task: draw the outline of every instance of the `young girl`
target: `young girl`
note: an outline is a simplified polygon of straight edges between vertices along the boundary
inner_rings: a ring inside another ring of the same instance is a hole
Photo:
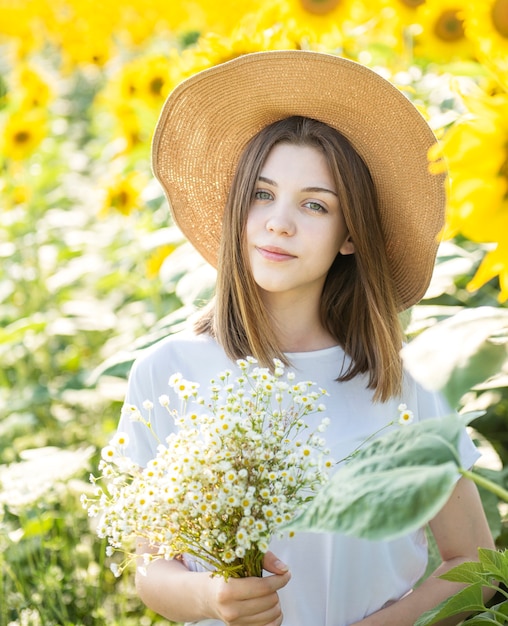
[[[312,380],[331,394],[325,401],[331,422],[325,437],[335,459],[343,458],[396,415],[399,403],[405,403],[419,420],[448,413],[440,398],[422,389],[403,370],[399,354],[403,339],[398,314],[422,298],[430,280],[444,208],[443,179],[427,172],[427,150],[436,140],[418,111],[395,87],[364,66],[331,55],[302,51],[278,51],[249,54],[198,74],[181,84],[168,98],[156,130],[153,147],[153,168],[167,195],[175,222],[204,258],[217,267],[216,298],[187,331],[170,336],[149,349],[132,367],[126,401],[137,406],[171,392],[166,381],[175,371],[200,384],[204,395],[211,378],[223,369],[236,369],[236,359],[251,355],[268,367],[276,356],[289,366],[300,380]],[[494,547],[474,483],[460,478],[449,502],[430,524],[443,560],[436,573],[413,591],[428,562],[424,530],[391,542],[374,542],[328,533],[299,533],[292,539],[274,539],[264,561],[267,577],[224,580],[213,577],[187,555],[175,561],[156,560],[148,566],[146,575],[137,575],[138,594],[151,609],[171,620],[210,626],[381,626],[412,626],[419,615],[458,589],[436,576],[463,561],[476,559],[478,546]],[[143,426],[124,417],[119,427],[130,435],[130,455],[143,466],[155,453],[153,440]],[[151,422],[161,441],[175,428],[165,409],[154,407]],[[479,455],[464,431],[461,448],[463,466],[470,467]],[[141,554],[150,547],[140,542]]]

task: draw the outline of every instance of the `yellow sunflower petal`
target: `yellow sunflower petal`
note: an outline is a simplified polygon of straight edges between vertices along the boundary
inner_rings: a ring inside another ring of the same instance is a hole
[[[467,286],[468,291],[475,291],[479,289],[493,278],[498,277],[500,289],[498,297],[500,302],[506,302],[508,299],[508,241],[504,241],[493,250],[487,253],[474,277]]]
[[[145,268],[147,277],[150,279],[156,278],[162,265],[164,261],[177,247],[176,245],[172,244],[167,244],[156,249],[149,257],[146,261]]]

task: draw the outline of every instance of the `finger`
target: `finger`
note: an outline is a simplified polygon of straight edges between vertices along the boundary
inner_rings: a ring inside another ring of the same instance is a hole
[[[261,579],[265,585],[266,593],[275,592],[287,585],[291,577],[291,572],[287,571],[282,574],[273,574],[265,577]]]
[[[253,615],[247,616],[241,619],[242,626],[280,626],[283,621],[283,615],[280,608],[280,604],[266,611],[257,613]]]
[[[285,574],[288,570],[288,566],[283,562],[272,552],[268,551],[264,556],[263,563],[263,568],[267,571],[274,574]]]
[[[241,601],[224,608],[224,614],[234,619],[226,622],[239,626],[277,626],[282,623],[282,612],[280,602],[277,593],[274,592],[267,595],[256,598]]]
[[[289,581],[292,576],[287,571],[284,575],[273,574],[262,578],[252,577],[239,579],[217,580],[217,597],[223,606],[231,602],[250,600],[255,600],[264,597],[275,595],[275,592],[285,586]]]

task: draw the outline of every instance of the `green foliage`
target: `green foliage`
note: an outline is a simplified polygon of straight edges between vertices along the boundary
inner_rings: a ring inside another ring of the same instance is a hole
[[[441,420],[428,420],[414,425],[402,426],[361,448],[346,466],[336,472],[330,481],[314,499],[301,516],[288,527],[294,530],[341,532],[374,540],[381,539],[392,539],[416,530],[426,524],[442,507],[450,496],[459,474],[458,441],[465,420],[453,415]]]
[[[500,372],[508,368],[508,310],[492,307],[480,307],[473,309],[465,309],[429,328],[404,348],[403,357],[407,367],[414,377],[427,387],[444,393],[451,406],[457,406],[463,396],[469,389],[494,377],[499,377]],[[432,358],[437,354],[441,355],[439,359]],[[432,359],[433,367],[427,366]]]
[[[479,613],[467,621],[467,625],[484,624],[504,624],[508,622],[508,599],[490,607],[486,606],[482,596],[482,588],[492,588],[508,598],[508,595],[504,589],[508,583],[508,551],[503,552],[484,549],[478,549],[478,555],[479,561],[464,563],[450,570],[440,577],[445,580],[467,584],[465,588],[433,609],[422,615],[416,622],[414,626],[430,626],[443,619],[469,611]],[[504,587],[498,587],[497,583],[501,583]]]
[[[75,73],[61,86],[60,99],[53,114],[54,131],[43,143],[40,150],[22,163],[12,164],[0,157],[0,183],[3,204],[0,208],[0,494],[0,626],[28,624],[35,626],[67,625],[149,626],[161,622],[137,599],[131,575],[115,580],[104,557],[104,549],[79,501],[79,494],[89,488],[88,473],[97,465],[99,452],[116,426],[128,371],[136,349],[146,344],[145,333],[164,334],[177,322],[170,316],[183,306],[178,290],[186,297],[187,291],[178,287],[184,271],[170,284],[157,275],[148,278],[145,266],[154,250],[170,241],[178,249],[181,239],[168,224],[168,213],[159,190],[153,192],[143,211],[121,216],[112,212],[101,214],[103,178],[112,159],[109,146],[102,141],[95,123],[94,97],[102,81],[97,73]],[[136,155],[135,168],[150,177],[148,154]],[[122,367],[108,370],[102,365],[119,354],[129,354]],[[15,189],[22,189],[22,201],[15,197]]]

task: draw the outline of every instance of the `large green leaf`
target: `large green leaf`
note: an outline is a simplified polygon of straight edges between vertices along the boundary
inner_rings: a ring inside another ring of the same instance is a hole
[[[457,446],[464,424],[462,417],[453,415],[442,419],[433,419],[397,429],[365,446],[342,468],[335,473],[331,480],[319,493],[300,516],[289,525],[292,530],[321,531],[339,532],[375,540],[388,540],[411,532],[422,526],[435,516],[449,498],[459,475],[458,470],[460,463]]]
[[[464,613],[469,611],[476,612],[485,610],[482,594],[482,586],[480,582],[467,587],[448,599],[444,601],[434,608],[426,612],[415,622],[414,626],[429,626],[441,620],[451,616]]]
[[[501,552],[500,551],[481,548],[478,551],[480,562],[485,572],[494,576],[497,580],[502,581],[505,585],[508,584],[508,551]]]
[[[488,608],[484,605],[479,605],[474,609],[475,600],[480,596],[478,592],[479,586],[475,586],[473,591],[474,599],[468,591],[471,587],[465,589],[448,600],[446,600],[434,609],[425,613],[416,621],[414,626],[430,626],[441,620],[445,616],[458,615],[468,610],[472,612],[483,611],[467,619],[464,624],[468,626],[482,626],[486,624],[492,624],[496,625],[508,623],[508,601],[504,601]],[[469,602],[473,602],[468,606],[465,604]],[[464,605],[460,604],[464,601]]]
[[[373,474],[352,474],[345,469],[340,482],[334,481],[331,486],[333,491],[329,489],[320,493],[302,515],[289,527],[296,530],[340,532],[373,540],[390,540],[418,529],[435,516],[447,501],[457,480],[457,472],[455,464],[452,462],[434,467],[418,466],[391,469]]]
[[[416,379],[427,388],[442,391],[452,406],[456,406],[464,394],[475,385],[481,383],[499,372],[508,360],[507,340],[508,320],[508,310],[494,307],[481,307],[474,309],[466,309],[449,318],[434,325],[419,335],[403,349],[402,354],[406,367]]]
[[[471,584],[480,583],[484,583],[488,577],[481,563],[475,561],[463,563],[451,569],[439,577],[449,581]]]

